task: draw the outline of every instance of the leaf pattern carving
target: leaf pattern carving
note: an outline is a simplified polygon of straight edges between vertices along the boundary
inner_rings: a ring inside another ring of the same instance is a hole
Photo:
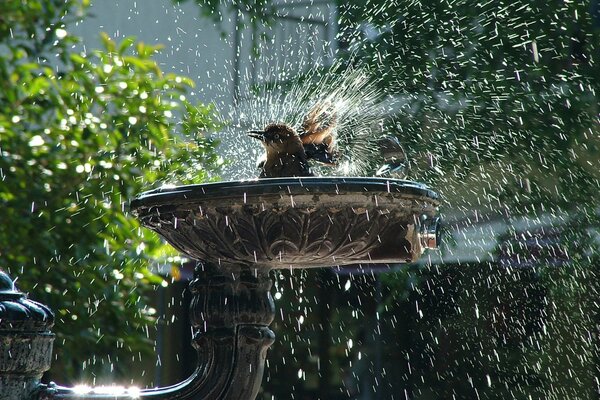
[[[322,203],[283,205],[279,202],[222,206],[189,203],[146,208],[137,211],[142,223],[160,234],[177,249],[194,259],[216,261],[234,264],[258,264],[273,268],[324,266],[376,262],[403,262],[416,258],[414,253],[422,249],[406,237],[407,229],[424,214],[435,214],[435,206],[423,198],[407,198],[387,200],[381,195],[377,201],[359,203],[355,202],[339,203],[334,205]],[[419,240],[417,235],[412,241]]]

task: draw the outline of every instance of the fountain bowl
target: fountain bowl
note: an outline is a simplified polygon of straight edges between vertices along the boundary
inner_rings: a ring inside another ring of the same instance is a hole
[[[228,265],[253,265],[271,269],[319,267],[366,263],[403,263],[416,261],[427,248],[436,248],[439,242],[438,195],[422,184],[411,181],[379,178],[337,177],[304,177],[300,178],[278,178],[242,181],[234,181],[160,188],[142,193],[131,202],[130,208],[143,225],[157,232],[169,243],[190,258]]]

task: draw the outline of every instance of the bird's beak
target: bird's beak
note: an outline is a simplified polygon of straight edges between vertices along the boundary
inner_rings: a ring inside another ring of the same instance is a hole
[[[264,131],[256,130],[252,130],[248,131],[248,136],[264,141],[265,139],[265,133]]]

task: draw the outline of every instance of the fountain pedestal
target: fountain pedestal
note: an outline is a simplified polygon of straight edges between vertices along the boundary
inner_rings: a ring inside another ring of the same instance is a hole
[[[262,377],[266,352],[275,337],[268,327],[274,317],[274,305],[269,291],[271,284],[268,274],[271,269],[321,267],[365,263],[403,263],[416,261],[426,248],[437,248],[439,232],[437,213],[437,195],[423,185],[407,181],[372,178],[312,178],[282,178],[243,182],[230,182],[159,189],[144,193],[131,203],[131,208],[143,225],[157,232],[174,247],[200,263],[190,287],[194,295],[190,308],[192,324],[195,328],[194,343],[199,353],[199,364],[196,374],[203,386],[197,399],[250,400],[255,399]]]
[[[196,268],[195,279],[189,284],[193,295],[190,311],[191,323],[195,330],[193,343],[198,352],[199,365],[196,372],[202,381],[198,388],[197,399],[254,399],[258,392],[262,378],[267,349],[274,341],[274,334],[267,326],[273,321],[275,310],[273,300],[270,293],[271,283],[268,271],[260,270],[246,266],[217,266],[201,262]]]

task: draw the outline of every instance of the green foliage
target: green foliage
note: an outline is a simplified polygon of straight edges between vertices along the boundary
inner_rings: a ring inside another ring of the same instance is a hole
[[[416,313],[407,316],[414,350],[405,350],[413,371],[422,380],[407,379],[414,395],[426,398],[591,398],[597,391],[598,346],[593,341],[600,309],[596,301],[600,243],[596,238],[599,224],[597,193],[600,183],[600,126],[597,113],[600,89],[600,33],[597,14],[592,13],[588,2],[483,2],[438,0],[430,2],[396,0],[392,4],[372,1],[341,3],[343,40],[349,53],[379,72],[384,89],[399,99],[400,111],[387,127],[406,143],[415,165],[412,178],[424,180],[442,193],[452,214],[477,212],[510,215],[553,216],[552,236],[545,230],[536,245],[525,245],[526,241],[535,242],[533,233],[515,229],[501,239],[512,257],[522,262],[520,271],[495,265],[456,265],[409,269],[384,279],[391,289],[384,304],[418,302],[423,315]],[[412,278],[421,284],[407,285]],[[569,261],[556,266],[556,260]]]
[[[531,207],[545,204],[547,209],[572,208],[592,196],[600,183],[600,166],[595,155],[599,150],[598,98],[600,87],[600,73],[596,65],[600,58],[600,29],[586,2],[480,2],[439,0],[428,2],[398,0],[392,3],[368,2],[340,3],[342,20],[343,40],[354,56],[377,71],[385,91],[401,100],[400,112],[389,126],[406,144],[419,168],[412,168],[416,178],[424,180],[439,188],[457,205],[482,207],[490,211],[508,207],[514,212],[531,212]]]
[[[170,253],[156,236],[143,229],[127,211],[127,202],[140,192],[161,181],[191,183],[215,179],[219,162],[212,142],[201,133],[216,128],[212,106],[193,105],[187,98],[194,84],[189,78],[163,73],[152,57],[160,49],[128,38],[118,43],[103,35],[103,48],[86,53],[75,52],[78,39],[69,35],[64,21],[83,10],[87,2],[56,0],[21,1],[8,0],[0,3],[0,219],[0,266],[18,278],[17,286],[56,311],[56,356],[53,372],[66,378],[127,368],[131,360],[152,349],[148,336],[148,324],[154,321],[155,311],[147,305],[147,290],[164,282],[150,270],[150,263]]]
[[[399,386],[407,388],[416,398],[470,398],[475,394],[482,399],[525,399],[534,398],[557,399],[592,399],[598,390],[596,381],[599,348],[594,338],[598,321],[598,256],[588,265],[579,265],[566,268],[515,268],[483,263],[426,268],[419,273],[420,284],[407,291],[402,277],[387,277],[389,289],[402,291],[407,298],[394,307],[386,307],[381,320],[388,321],[395,318],[405,323],[396,332],[388,326],[381,329],[399,336],[408,331],[410,343],[389,341],[398,345],[386,345],[409,361],[411,373],[404,375]]]

